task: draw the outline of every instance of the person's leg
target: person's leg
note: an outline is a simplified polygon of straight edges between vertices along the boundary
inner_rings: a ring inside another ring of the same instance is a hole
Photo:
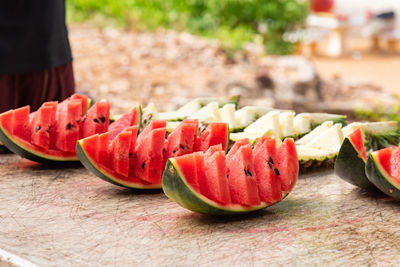
[[[75,82],[74,78],[72,62],[67,64],[48,70],[48,81],[47,90],[45,96],[46,101],[56,101],[54,100],[62,101],[70,96],[75,93]]]
[[[0,113],[4,112],[10,109],[12,109],[18,106],[18,90],[16,90],[16,79],[15,74],[7,74],[3,75],[0,75],[0,90],[1,94],[0,99]]]
[[[64,65],[47,70],[5,75],[0,75],[0,91],[2,95],[0,97],[0,112],[2,112],[27,105],[31,105],[31,111],[37,110],[44,101],[61,101],[72,95],[75,91],[75,84],[72,63],[69,63]]]

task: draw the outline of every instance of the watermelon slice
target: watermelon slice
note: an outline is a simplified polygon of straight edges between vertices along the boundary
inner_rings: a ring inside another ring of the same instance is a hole
[[[366,151],[364,144],[364,140],[362,132],[360,128],[358,128],[352,133],[347,137],[344,140],[339,151],[338,157],[335,162],[335,172],[339,177],[348,182],[363,189],[368,190],[376,190],[376,188],[368,179],[365,172],[365,165],[367,160]]]
[[[245,213],[261,209],[274,204],[285,198],[293,188],[297,179],[298,171],[298,161],[293,140],[288,138],[276,151],[274,139],[261,138],[252,152],[249,140],[240,140],[233,145],[232,149],[225,158],[221,147],[210,147],[205,154],[198,152],[173,158],[169,158],[163,175],[162,184],[163,190],[166,195],[183,207],[196,212],[207,214],[219,215]],[[229,169],[229,180],[224,178],[225,168]],[[254,167],[251,165],[254,157]],[[227,191],[227,182],[230,186]],[[272,166],[274,171],[270,170]]]
[[[221,144],[224,151],[226,151],[228,147],[229,135],[229,128],[227,123],[219,123],[215,122],[217,123],[210,123],[205,130],[201,133],[200,137],[197,138],[195,146],[195,151],[201,151],[205,152],[210,147],[216,145]]]
[[[193,152],[198,130],[199,124],[198,120],[192,120],[186,119],[168,136],[167,145],[164,155],[164,165],[168,158],[187,154]]]
[[[228,155],[227,160],[228,176],[230,192],[233,204],[235,203],[247,206],[253,206],[261,204],[258,191],[256,176],[254,169],[253,151],[252,150],[251,144],[245,144],[240,146],[238,150],[232,155]]]
[[[126,113],[122,115],[119,119],[114,122],[109,126],[108,130],[110,133],[110,141],[111,141],[121,132],[126,128],[130,126],[137,125],[141,126],[140,125],[142,111],[140,106],[131,109]]]
[[[75,150],[76,143],[79,138],[80,128],[80,124],[83,115],[89,107],[91,101],[86,96],[75,94],[59,104],[53,101],[44,103],[38,111],[30,113],[30,108],[28,106],[13,110],[0,114],[0,140],[8,149],[25,158],[42,163],[52,163],[70,161],[78,161]],[[87,128],[83,130],[89,131]]]
[[[258,190],[260,198],[262,201],[268,204],[272,204],[278,202],[283,198],[280,178],[278,177],[279,169],[278,172],[275,169],[277,168],[276,151],[276,142],[274,138],[270,137],[262,137],[256,145],[254,149],[254,166],[255,172],[257,179]]]
[[[368,180],[384,193],[400,201],[400,176],[398,172],[400,168],[400,157],[399,148],[393,149],[389,147],[370,153],[366,163],[366,168],[365,170]]]
[[[79,125],[80,129],[80,138],[84,138],[98,133],[102,133],[107,131],[109,126],[110,106],[109,102],[102,101],[100,102],[96,102],[88,111],[86,116],[84,116]]]

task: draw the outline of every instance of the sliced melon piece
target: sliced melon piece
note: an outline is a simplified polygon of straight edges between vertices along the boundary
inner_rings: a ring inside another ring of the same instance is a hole
[[[246,133],[259,134],[259,136],[261,136],[268,130],[273,130],[280,137],[281,137],[279,121],[279,112],[277,111],[272,111],[264,115],[244,129],[245,134]]]
[[[318,149],[302,145],[296,145],[296,149],[298,154],[298,157],[300,162],[314,161],[321,161],[321,162],[336,158],[337,153],[336,152]]]
[[[245,106],[235,112],[235,116],[236,124],[238,128],[244,128],[248,126],[262,116],[273,110],[274,109],[270,107],[254,106]]]
[[[335,124],[330,128],[326,130],[319,135],[317,136],[311,141],[307,143],[307,146],[313,148],[330,151],[334,152],[338,152],[340,148],[343,141],[343,136],[341,124]]]
[[[338,123],[345,127],[346,123],[346,115],[335,114],[321,113],[305,113],[309,115],[311,123],[311,127],[313,128],[321,124],[326,121],[331,121],[335,124]]]
[[[332,121],[328,121],[321,124],[321,125],[317,127],[313,130],[298,140],[296,142],[297,145],[305,145],[313,140],[322,133],[333,126],[333,122]]]
[[[292,137],[295,135],[294,128],[294,120],[295,112],[291,111],[287,112],[284,112],[279,114],[279,121],[280,129],[280,133],[282,137]]]
[[[300,113],[295,116],[293,120],[294,125],[294,129],[295,135],[299,136],[302,135],[309,133],[311,130],[311,120],[309,114],[310,113]]]
[[[230,129],[236,129],[235,110],[235,105],[233,104],[227,104],[220,108],[219,110],[221,122],[229,123],[228,124]]]
[[[243,139],[248,138],[252,144],[253,144],[258,140],[263,137],[273,137],[276,141],[278,147],[282,142],[280,138],[277,133],[273,130],[267,130],[263,133],[250,133],[242,132],[234,133],[230,133],[229,137],[230,141],[235,142],[241,140],[239,139]]]
[[[163,112],[159,113],[159,119],[171,121],[180,121],[184,119],[189,117],[201,109],[205,106],[213,102],[218,103],[218,106],[221,107],[227,104],[234,104],[236,108],[240,97],[237,95],[232,96],[222,97],[204,97],[196,98],[181,107],[175,111]]]
[[[206,124],[214,122],[220,122],[221,120],[219,112],[219,107],[218,102],[211,102],[187,118],[192,119],[197,119],[202,123],[206,123]]]

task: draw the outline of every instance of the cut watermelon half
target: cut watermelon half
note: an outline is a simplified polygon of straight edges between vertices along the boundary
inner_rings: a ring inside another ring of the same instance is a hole
[[[366,175],[365,170],[365,165],[367,160],[366,151],[364,144],[364,140],[362,132],[360,128],[357,128],[354,132],[344,139],[338,154],[334,167],[336,175],[337,175],[344,180],[354,185],[366,190],[374,190],[377,188],[369,180]]]
[[[365,170],[368,180],[384,193],[400,201],[400,177],[399,173],[400,165],[400,154],[399,147],[393,150],[390,146],[387,148],[383,149],[370,153],[367,160]]]
[[[173,157],[177,155],[185,155],[193,152],[199,124],[198,120],[184,120],[165,140],[166,132],[166,120],[152,120],[137,136],[138,126],[131,126],[122,130],[122,126],[114,127],[112,131],[123,131],[120,133],[116,134],[114,140],[111,140],[111,131],[100,135],[79,140],[76,148],[78,156],[83,165],[99,177],[114,184],[129,188],[148,189],[161,188],[161,180],[165,165],[166,158]],[[193,159],[185,159],[203,163],[204,154],[199,152],[194,154]],[[200,192],[205,187],[197,182],[196,189]],[[131,124],[132,120],[121,119],[125,125]],[[213,149],[217,149],[223,153],[221,144]],[[186,170],[189,172],[202,172],[197,170]],[[195,179],[191,183],[196,184]],[[200,179],[200,181],[205,181],[205,179]],[[126,133],[130,131],[132,134]]]
[[[277,150],[271,146],[272,141],[263,137],[252,151],[249,140],[240,140],[233,145],[232,149],[225,158],[222,149],[214,146],[209,148],[206,153],[202,152],[197,152],[183,156],[168,159],[163,176],[162,185],[164,193],[171,199],[183,207],[199,213],[217,215],[246,213],[270,206],[282,200],[294,188],[298,175],[298,162],[296,150],[293,150],[293,140],[287,139]],[[228,170],[229,176],[224,179],[224,173]],[[272,174],[270,166],[274,166]],[[276,162],[271,158],[275,156]]]
[[[38,111],[30,113],[30,107],[28,106],[5,112],[0,115],[0,141],[11,151],[23,157],[37,162],[46,163],[53,163],[69,161],[78,161],[75,150],[76,143],[79,138],[79,125],[84,113],[92,102],[84,95],[75,94],[61,103],[53,102],[45,102]]]

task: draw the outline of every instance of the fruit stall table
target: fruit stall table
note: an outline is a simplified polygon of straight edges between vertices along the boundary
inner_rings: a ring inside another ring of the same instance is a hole
[[[178,206],[159,191],[146,192],[129,190],[104,182],[79,165],[65,167],[45,166],[26,160],[12,154],[0,154],[1,181],[0,186],[1,203],[0,208],[1,227],[0,244],[0,257],[5,261],[4,251],[11,253],[21,260],[42,266],[106,266],[159,265],[165,266],[200,265],[263,265],[267,264],[338,265],[349,263],[353,265],[385,265],[400,262],[400,204],[378,193],[368,194],[341,180],[329,169],[317,170],[300,176],[294,191],[283,201],[267,209],[238,217],[210,217],[196,214]],[[11,257],[7,261],[17,261]]]

